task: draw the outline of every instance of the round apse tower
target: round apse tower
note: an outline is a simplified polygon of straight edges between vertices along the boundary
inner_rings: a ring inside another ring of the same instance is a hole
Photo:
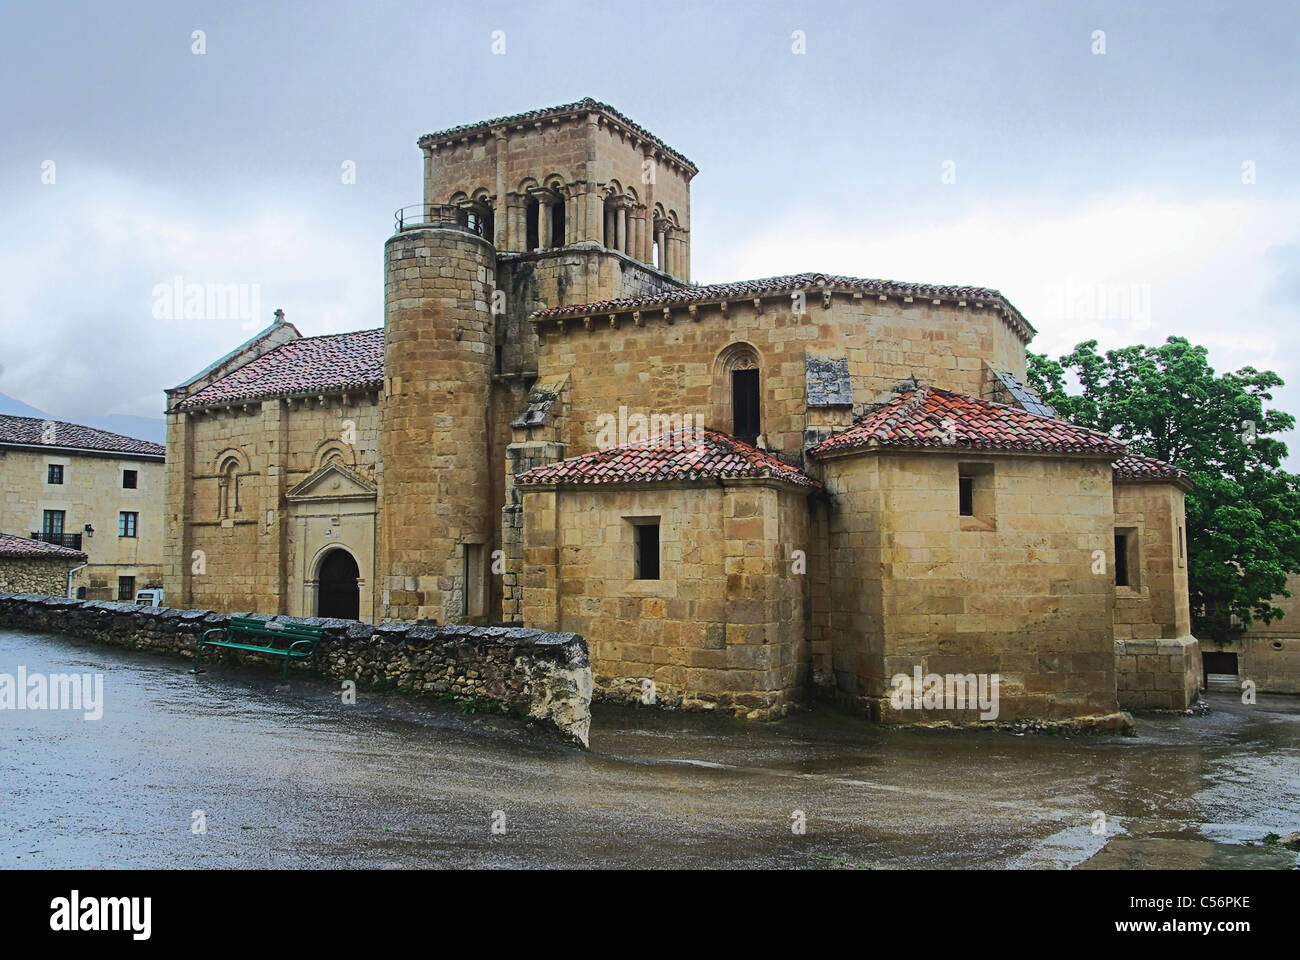
[[[406,621],[429,618],[441,624],[484,620],[487,615],[487,565],[491,539],[491,486],[488,435],[493,348],[492,299],[496,276],[495,246],[458,222],[457,208],[424,205],[418,224],[398,220],[398,230],[385,244],[385,398],[380,444],[382,491],[378,570],[382,619]]]

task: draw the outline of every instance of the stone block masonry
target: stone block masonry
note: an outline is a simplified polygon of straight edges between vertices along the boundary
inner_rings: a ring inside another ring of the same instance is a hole
[[[1187,636],[1177,639],[1115,640],[1115,653],[1117,696],[1119,704],[1123,709],[1149,709],[1186,710],[1197,701],[1202,684],[1202,673],[1199,643],[1195,637]]]
[[[320,674],[338,681],[354,680],[359,688],[390,688],[420,697],[496,704],[551,729],[566,741],[588,746],[593,681],[586,641],[579,635],[520,628],[457,626],[429,627],[395,623],[369,624],[344,620],[254,615],[257,619],[322,627],[325,635],[318,650]],[[67,635],[115,646],[192,659],[198,636],[205,630],[227,626],[230,616],[205,610],[182,610],[103,601],[80,601],[29,594],[0,594],[0,627]],[[261,656],[214,648],[204,653],[205,664],[241,657],[270,661]],[[310,670],[308,663],[293,663],[290,670]]]

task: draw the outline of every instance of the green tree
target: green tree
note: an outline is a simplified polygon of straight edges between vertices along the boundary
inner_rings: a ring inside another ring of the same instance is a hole
[[[1131,451],[1165,460],[1187,471],[1195,485],[1186,498],[1189,585],[1194,629],[1201,636],[1226,639],[1232,615],[1247,625],[1256,620],[1268,623],[1283,613],[1269,601],[1276,596],[1290,596],[1285,587],[1288,574],[1300,572],[1300,478],[1281,469],[1288,448],[1273,435],[1295,427],[1294,416],[1265,407],[1283,381],[1273,372],[1246,367],[1217,377],[1208,363],[1208,350],[1174,336],[1158,347],[1139,345],[1098,353],[1096,341],[1086,341],[1058,360],[1029,353],[1028,382],[1064,419],[1108,433],[1125,442]],[[1072,375],[1079,388],[1071,393],[1068,376]]]

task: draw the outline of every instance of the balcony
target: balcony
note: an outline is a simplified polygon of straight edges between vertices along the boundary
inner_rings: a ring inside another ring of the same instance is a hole
[[[30,539],[78,550],[82,550],[82,533],[74,533],[31,532]]]
[[[460,227],[488,240],[492,240],[489,224],[482,213],[472,208],[447,204],[417,204],[400,208],[394,213],[396,232],[423,227]]]

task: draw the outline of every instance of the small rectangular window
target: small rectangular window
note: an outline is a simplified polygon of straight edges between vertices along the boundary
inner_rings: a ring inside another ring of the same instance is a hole
[[[137,537],[138,512],[119,512],[119,537]]]
[[[42,527],[42,535],[61,537],[64,531],[65,517],[65,511],[57,510],[45,510],[43,514]],[[58,539],[50,542],[59,543]]]
[[[640,523],[634,525],[636,552],[636,579],[645,580],[660,580],[660,528],[658,523]]]
[[[958,528],[964,531],[996,531],[996,486],[995,465],[990,462],[961,462],[956,465],[957,483]]]
[[[959,476],[959,516],[974,516],[974,478],[970,476]]]
[[[1128,547],[1128,535],[1121,533],[1116,533],[1114,537],[1115,563],[1114,569],[1116,586],[1129,586]]]
[[[124,489],[136,489],[138,481],[138,472],[135,470],[124,470],[122,485]]]
[[[133,601],[135,592],[135,577],[131,576],[118,576],[118,595],[117,599],[120,601]]]
[[[64,469],[63,465],[55,464],[49,464],[47,471],[47,484],[61,485],[64,481]]]

